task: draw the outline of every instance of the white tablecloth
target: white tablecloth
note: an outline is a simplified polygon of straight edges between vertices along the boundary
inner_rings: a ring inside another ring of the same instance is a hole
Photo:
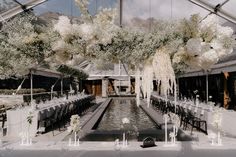
[[[200,111],[204,110],[204,117],[203,119],[207,121],[208,130],[216,131],[216,129],[213,125],[213,111],[219,109],[218,107],[213,107],[215,106],[204,103],[200,103],[196,108],[196,106],[192,100],[192,102],[190,101],[185,102],[183,101],[177,101],[177,105],[180,105],[185,107],[183,108],[187,108],[191,107],[192,112],[193,111],[197,108],[198,115]],[[223,132],[229,135],[236,136],[236,126],[234,123],[234,122],[236,119],[236,113],[235,111],[223,109],[221,108],[222,117],[221,128]],[[166,99],[162,97],[157,95],[152,95],[158,99],[160,99],[166,101]],[[167,99],[167,100],[172,102],[173,104],[173,100],[171,100]]]
[[[71,96],[68,100],[63,98],[55,99],[44,104],[39,104],[37,109],[32,112],[32,109],[32,108],[28,106],[29,107],[20,108],[12,110],[8,110],[7,113],[7,135],[10,136],[16,137],[17,135],[18,137],[21,132],[28,132],[29,130],[29,135],[31,136],[35,136],[38,131],[38,123],[39,119],[43,119],[43,116],[47,116],[45,114],[52,112],[53,115],[53,112],[56,107],[60,107],[64,105],[70,105],[70,104],[83,99],[90,96],[86,95],[82,96],[81,95],[79,96]],[[32,124],[29,125],[27,118],[29,114],[29,112],[31,112],[33,113]]]
[[[22,132],[26,132],[29,131],[29,133],[32,137],[33,136],[37,133],[37,128],[38,124],[37,123],[38,115],[38,111],[34,111],[33,114],[32,123],[30,126],[27,120],[28,115],[31,110],[31,107],[27,107],[23,109],[21,109],[11,110],[7,111],[7,135],[10,136],[20,136],[18,135]]]

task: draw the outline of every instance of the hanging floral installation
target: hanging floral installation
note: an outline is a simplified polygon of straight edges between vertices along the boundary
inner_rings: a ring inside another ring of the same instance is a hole
[[[117,63],[120,61],[128,65],[129,69],[136,72],[136,77],[137,81],[136,88],[137,99],[139,99],[141,88],[149,105],[151,93],[153,89],[153,80],[155,80],[160,87],[162,95],[166,96],[170,93],[175,93],[172,89],[176,90],[175,74],[179,72],[183,72],[191,68],[207,70],[220,59],[228,54],[232,53],[235,42],[233,35],[233,30],[229,27],[224,27],[219,24],[218,19],[215,15],[210,15],[202,21],[200,16],[196,15],[192,15],[190,19],[184,19],[176,21],[172,21],[154,20],[152,26],[149,30],[140,28],[140,29],[128,26],[120,27],[117,24],[117,9],[102,9],[94,16],[90,15],[88,9],[88,0],[75,0],[81,12],[81,18],[80,22],[72,22],[67,16],[61,16],[58,21],[54,24],[53,28],[48,28],[49,32],[43,34],[39,33],[35,34],[33,32],[24,34],[18,34],[8,35],[10,41],[15,39],[13,43],[17,40],[20,46],[27,45],[32,46],[34,42],[38,42],[43,43],[41,52],[45,62],[49,64],[52,68],[62,64],[71,66],[75,66],[85,59],[98,64],[98,67],[104,67],[100,64],[107,63]],[[39,55],[28,59],[21,51],[20,58],[25,58],[25,64],[38,64],[41,54],[36,54]],[[7,46],[1,42],[0,49],[4,48],[4,51],[13,53],[17,51],[13,47],[8,51],[5,47],[12,47],[8,42]],[[13,65],[7,65],[3,68],[1,64],[0,73],[2,73],[10,66],[7,71],[10,73]],[[24,24],[30,28],[33,26]],[[30,29],[23,28],[25,31]],[[34,50],[28,49],[32,52]],[[11,55],[6,53],[5,55]]]
[[[54,29],[60,34],[61,38],[58,42],[60,43],[59,49],[66,53],[70,52],[70,49],[77,49],[78,55],[94,61],[95,63],[99,63],[95,60],[101,60],[104,62],[109,62],[116,63],[120,61],[128,65],[131,69],[136,71],[136,77],[137,81],[136,88],[136,93],[139,97],[140,93],[139,86],[142,90],[144,95],[147,99],[149,105],[150,103],[150,98],[153,87],[153,79],[157,79],[157,83],[161,88],[162,95],[167,96],[169,92],[172,92],[176,85],[175,78],[175,72],[188,70],[190,68],[194,68],[207,70],[221,58],[231,53],[232,53],[234,45],[233,30],[229,27],[224,27],[220,25],[216,16],[212,14],[202,21],[198,15],[193,15],[189,20],[185,19],[178,21],[155,21],[151,30],[147,31],[142,31],[145,29],[134,29],[127,27],[118,27],[116,23],[117,13],[117,9],[103,9],[98,14],[93,17],[90,15],[87,8],[88,2],[87,0],[75,0],[80,8],[82,14],[83,22],[82,24],[72,24],[67,17],[60,17],[59,21],[54,25]],[[142,73],[142,82],[139,78]]]
[[[51,42],[54,38],[50,30],[47,26],[40,24],[37,17],[33,13],[29,11],[28,13],[20,14],[15,17],[4,23],[2,28],[0,31],[0,79],[3,79],[11,77],[21,77],[28,74],[30,68],[40,65],[46,65],[45,59],[51,52]]]

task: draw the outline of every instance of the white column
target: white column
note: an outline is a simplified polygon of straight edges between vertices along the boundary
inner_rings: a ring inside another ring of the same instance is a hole
[[[61,80],[61,97],[63,94],[63,77]]]
[[[102,97],[107,97],[108,84],[108,80],[107,79],[103,79],[102,82]]]
[[[30,75],[31,73],[30,77],[30,81],[31,95],[31,106],[32,108],[33,96],[33,76],[31,71]]]
[[[206,101],[208,104],[208,94],[209,96],[208,89],[208,72],[206,72]]]

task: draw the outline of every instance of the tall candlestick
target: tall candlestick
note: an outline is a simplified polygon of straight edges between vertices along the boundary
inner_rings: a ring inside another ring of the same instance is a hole
[[[123,146],[125,146],[125,133],[123,133]]]
[[[71,146],[71,138],[69,138],[69,146]]]
[[[175,125],[173,125],[173,131],[174,135],[173,140],[173,144],[175,144],[175,140],[176,130]]]
[[[218,131],[218,140],[217,138],[218,142],[217,140],[218,145],[221,145],[221,140],[220,131]]]
[[[27,137],[26,141],[27,139],[26,143],[28,146],[29,142],[29,132],[27,132]]]
[[[166,118],[167,114],[165,117],[165,144],[167,144],[167,116]]]
[[[78,140],[76,139],[77,133],[75,131],[75,140],[74,144],[76,147],[77,143],[76,141]]]

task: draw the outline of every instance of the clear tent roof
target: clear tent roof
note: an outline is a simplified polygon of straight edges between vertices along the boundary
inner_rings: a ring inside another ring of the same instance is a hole
[[[18,4],[12,0],[1,0],[0,3],[0,13],[2,13],[16,6],[18,6]]]
[[[137,19],[141,19],[145,20],[151,18],[166,20],[173,20],[183,18],[189,18],[193,14],[199,14],[203,17],[207,16],[210,12],[190,2],[190,0],[164,0],[166,1],[160,0],[123,0],[123,23],[129,23],[132,19],[136,18]],[[47,0],[41,4],[34,7],[33,9],[36,15],[42,15],[46,13],[59,13],[64,15],[76,17],[76,16],[80,16],[80,12],[74,1],[75,0]],[[96,14],[100,9],[105,8],[118,8],[120,0],[89,0],[89,10],[92,15]],[[24,5],[32,1],[38,1],[36,0],[17,0],[17,2],[13,0],[0,0],[0,15],[11,9],[15,7],[20,6],[20,3]],[[221,9],[229,14],[236,16],[236,12],[233,10],[236,6],[236,0],[230,0],[224,5],[223,5]],[[214,6],[222,3],[227,0],[198,0],[201,1],[206,2]],[[228,21],[228,25],[236,29],[236,24],[230,23]],[[226,22],[224,19],[219,17],[222,23]],[[98,72],[95,73],[103,73],[102,71]],[[89,72],[92,69],[88,69]]]
[[[164,19],[168,19],[189,18],[193,14],[199,13],[203,17],[210,13],[206,10],[192,3],[188,0],[164,0],[166,1],[160,0],[123,0],[123,18],[124,22],[130,21],[133,17],[144,19],[151,18]],[[80,12],[78,8],[75,4],[74,0],[48,0],[43,3],[39,5],[34,8],[34,12],[38,15],[42,14],[46,12],[55,12],[71,16],[80,16]],[[99,9],[104,8],[113,8],[118,6],[120,0],[89,0],[90,4],[89,5],[89,10],[91,14],[95,14]],[[1,14],[6,11],[20,5],[21,4],[25,4],[32,1],[38,1],[36,0],[0,0],[0,12]],[[234,9],[236,5],[236,0],[230,0],[224,5],[223,5],[221,9],[232,15],[236,16]],[[215,6],[222,3],[227,0],[200,0],[200,1],[209,3]]]

